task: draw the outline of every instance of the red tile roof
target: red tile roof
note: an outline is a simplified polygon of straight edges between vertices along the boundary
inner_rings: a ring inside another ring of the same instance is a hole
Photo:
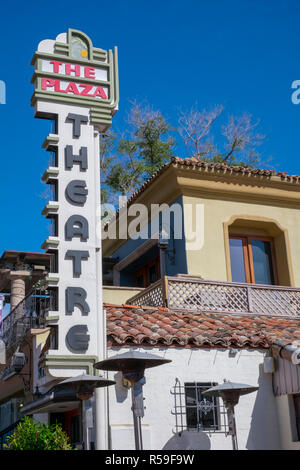
[[[263,176],[270,177],[275,176],[280,177],[281,181],[295,182],[300,182],[300,175],[290,175],[285,172],[277,172],[271,169],[264,169],[248,167],[240,166],[231,166],[225,163],[221,163],[205,162],[196,157],[187,158],[173,157],[172,156],[171,163],[176,164],[182,166],[189,166],[201,169],[207,171],[222,173],[233,174],[237,173],[241,175],[257,176]]]
[[[289,182],[294,184],[296,183],[300,183],[300,175],[290,175],[285,172],[277,172],[271,169],[263,169],[238,166],[231,166],[225,163],[219,163],[207,162],[200,160],[198,157],[184,158],[173,156],[170,161],[166,163],[160,168],[135,192],[131,195],[128,201],[128,204],[132,203],[154,180],[158,178],[160,174],[167,170],[170,166],[186,168],[188,167],[203,172],[215,173],[219,175],[226,174],[236,175],[246,177],[264,177],[270,180],[274,177],[280,177],[281,181]]]
[[[277,342],[284,344],[289,344],[300,340],[300,320],[262,316],[235,316],[227,314],[211,314],[165,311],[156,308],[121,305],[104,304],[107,314],[107,328],[108,342],[126,345],[132,344],[137,345],[157,345],[189,347],[211,347],[262,348],[268,348]]]
[[[187,168],[206,173],[214,173],[220,176],[226,174],[237,175],[246,178],[252,177],[258,179],[262,179],[272,181],[272,178],[279,177],[281,181],[290,183],[295,185],[300,183],[300,175],[290,175],[285,172],[277,172],[271,169],[263,169],[238,166],[231,166],[226,163],[220,163],[206,162],[201,160],[197,157],[182,158],[174,155],[170,160],[162,166],[148,179],[128,198],[127,204],[128,206],[134,202],[152,183],[155,180],[171,166],[176,167]],[[119,209],[115,214],[118,218]],[[109,223],[107,221],[106,227]]]

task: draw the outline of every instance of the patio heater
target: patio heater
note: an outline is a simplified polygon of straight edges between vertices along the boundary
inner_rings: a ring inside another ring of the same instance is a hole
[[[234,407],[238,404],[240,396],[248,394],[258,390],[258,387],[254,387],[249,385],[237,383],[233,383],[224,379],[224,383],[220,385],[215,386],[203,392],[203,395],[213,396],[222,398],[227,412],[228,420],[229,433],[232,437],[232,442],[233,450],[238,450],[236,426]]]
[[[97,363],[93,366],[97,369],[109,371],[121,371],[124,378],[130,383],[132,398],[132,406],[135,441],[135,446],[136,450],[143,450],[142,436],[141,419],[144,415],[143,392],[143,386],[145,383],[144,373],[145,369],[154,367],[168,363],[173,361],[167,359],[163,359],[155,355],[138,352],[134,351],[130,351],[110,358]]]
[[[82,450],[87,449],[87,444],[88,440],[86,426],[86,418],[85,401],[93,396],[93,392],[95,388],[104,387],[110,386],[115,384],[116,382],[112,380],[109,380],[103,377],[94,376],[83,374],[78,376],[67,379],[54,386],[58,389],[68,388],[69,389],[73,389],[76,393],[80,401],[80,440],[82,444]]]

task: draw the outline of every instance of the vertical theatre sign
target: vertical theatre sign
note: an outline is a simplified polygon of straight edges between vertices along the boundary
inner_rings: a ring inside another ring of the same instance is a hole
[[[32,61],[34,72],[32,80],[34,87],[32,103],[35,109],[35,117],[50,119],[53,123],[52,131],[46,138],[43,146],[50,154],[50,162],[42,178],[51,187],[51,198],[42,212],[51,222],[52,232],[42,246],[48,253],[52,254],[53,264],[47,280],[52,299],[52,306],[47,318],[48,325],[57,331],[56,339],[45,356],[43,365],[50,376],[58,377],[73,376],[81,372],[92,372],[92,365],[102,354],[105,334],[102,316],[102,283],[100,212],[99,132],[104,132],[110,127],[112,118],[118,107],[118,84],[117,49],[107,51],[94,47],[90,39],[82,32],[69,29],[67,33],[60,34],[55,40],[45,40],[40,43]]]

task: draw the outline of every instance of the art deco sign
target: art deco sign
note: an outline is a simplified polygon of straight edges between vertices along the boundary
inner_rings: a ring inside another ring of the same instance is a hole
[[[103,131],[111,125],[111,117],[116,112],[118,103],[118,82],[117,49],[107,51],[93,47],[91,40],[81,32],[69,29],[68,33],[60,34],[55,41],[45,40],[40,43],[32,61],[35,69],[32,79],[35,87],[35,91],[32,100],[34,106],[39,99],[62,103],[76,104],[90,109],[91,122]]]
[[[94,48],[91,41],[84,33],[70,29],[67,34],[60,34],[55,41],[49,40],[41,41],[31,63],[36,67],[32,79],[35,89],[32,99],[36,117],[51,119],[55,122],[55,129],[45,140],[43,147],[51,153],[51,161],[42,179],[52,187],[53,199],[49,201],[42,213],[51,220],[54,228],[52,235],[48,237],[43,246],[47,252],[52,254],[55,260],[54,267],[48,278],[48,285],[57,301],[47,319],[49,326],[58,329],[58,344],[47,352],[44,363],[46,372],[52,376],[59,377],[78,375],[79,371],[92,372],[92,365],[101,355],[105,334],[102,317],[102,274],[101,251],[100,196],[99,133],[105,131],[110,125],[118,104],[118,81],[116,52]]]

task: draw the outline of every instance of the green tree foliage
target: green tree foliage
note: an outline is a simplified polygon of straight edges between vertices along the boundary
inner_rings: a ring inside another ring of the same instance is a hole
[[[18,425],[16,431],[7,438],[7,442],[4,446],[5,449],[10,450],[72,450],[72,446],[68,443],[69,439],[66,433],[64,432],[59,424],[51,425],[47,425],[44,423],[34,423],[33,419],[25,416]]]
[[[256,129],[260,121],[253,121],[252,116],[246,113],[240,116],[230,116],[222,121],[223,125],[216,129],[215,124],[220,118],[224,110],[223,106],[219,105],[209,110],[199,110],[195,104],[188,112],[180,112],[177,129],[172,128],[160,111],[155,110],[148,104],[140,104],[132,102],[127,121],[127,130],[125,135],[119,136],[110,130],[100,138],[101,177],[102,187],[102,202],[116,203],[120,195],[129,196],[135,191],[165,163],[172,157],[175,144],[173,136],[175,130],[181,138],[186,150],[184,157],[195,157],[207,162],[224,162],[230,165],[238,165],[248,167],[254,167],[262,163],[258,149],[265,137],[257,133]]]
[[[138,188],[146,180],[166,162],[173,156],[174,141],[170,134],[172,130],[160,111],[156,111],[148,104],[141,105],[133,101],[127,120],[128,130],[125,135],[119,137],[111,131],[100,138],[100,152],[102,184],[102,202],[113,202],[120,195],[128,196]]]

